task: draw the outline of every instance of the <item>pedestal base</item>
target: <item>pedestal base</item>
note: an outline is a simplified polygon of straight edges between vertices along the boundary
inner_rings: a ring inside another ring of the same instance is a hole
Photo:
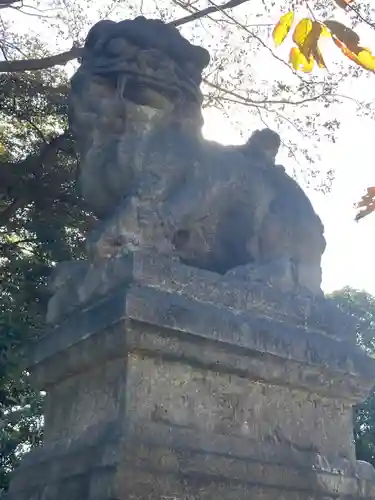
[[[241,311],[237,306],[236,290],[229,284],[233,298],[216,292],[223,280],[206,273],[172,263],[160,265],[149,257],[133,257],[128,279],[111,295],[74,314],[39,341],[34,353],[33,377],[37,386],[47,391],[45,415],[45,445],[27,455],[14,475],[9,494],[10,500],[164,500],[168,499],[201,500],[294,500],[375,499],[375,472],[370,465],[355,460],[352,430],[352,405],[365,398],[373,384],[375,362],[347,341],[340,341],[318,329],[311,318],[305,325],[291,315],[284,318],[273,317],[260,301],[247,302]],[[219,281],[204,297],[198,292],[210,279]]]

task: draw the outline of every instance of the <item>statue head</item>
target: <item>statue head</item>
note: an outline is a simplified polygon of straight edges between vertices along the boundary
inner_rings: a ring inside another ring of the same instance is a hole
[[[270,163],[274,163],[280,147],[281,143],[281,139],[278,133],[268,128],[263,129],[254,131],[247,142],[244,147],[244,151],[249,153],[253,155],[259,153],[263,154],[263,155]]]
[[[80,67],[72,79],[69,100],[69,121],[76,140],[81,162],[81,183],[83,195],[90,206],[100,217],[108,215],[119,201],[132,187],[135,147],[142,143],[142,138],[156,127],[178,127],[189,133],[199,134],[203,123],[201,112],[202,95],[199,87],[202,79],[202,72],[209,62],[209,53],[203,48],[193,45],[183,38],[176,28],[159,20],[139,18],[117,22],[102,20],[92,27],[87,36]],[[97,193],[92,185],[92,177],[102,187]]]
[[[125,20],[117,23],[112,21],[106,20],[101,21],[92,27],[87,36],[85,44],[81,68],[89,71],[94,75],[103,76],[116,85],[119,77],[123,82],[123,87],[116,89],[122,92],[121,96],[131,100],[138,104],[159,107],[162,101],[157,99],[153,100],[152,96],[159,94],[171,102],[181,98],[187,101],[201,103],[202,98],[199,88],[202,78],[202,71],[208,65],[210,58],[209,53],[201,47],[193,45],[184,38],[174,26],[166,24],[159,20],[145,18],[141,16],[131,20]]]

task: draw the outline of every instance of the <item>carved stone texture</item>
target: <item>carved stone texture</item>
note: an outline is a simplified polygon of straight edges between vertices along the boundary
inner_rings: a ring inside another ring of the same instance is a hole
[[[355,333],[355,320],[341,311],[332,303],[323,297],[307,297],[296,294],[282,294],[272,286],[256,282],[235,280],[210,271],[182,266],[173,258],[152,253],[135,252],[116,256],[89,264],[84,261],[60,263],[61,269],[51,276],[51,288],[54,294],[48,305],[47,322],[55,326],[81,308],[82,304],[86,306],[102,300],[133,280],[170,291],[191,299],[196,299],[240,311],[244,311],[265,317],[276,318],[286,324],[295,324],[303,328],[307,327],[340,340],[345,340],[354,344],[356,340]]]
[[[334,339],[315,323],[303,324],[287,302],[272,306],[272,289],[265,292],[263,304],[258,296],[221,280],[221,285],[208,272],[137,252],[123,263],[123,275],[127,275],[120,288],[71,316],[64,323],[48,332],[35,346],[31,371],[35,386],[47,391],[44,444],[25,458],[13,477],[8,500],[276,500],[375,500],[375,470],[368,464],[356,461],[353,440],[353,405],[365,399],[372,388],[375,373],[374,360],[347,341]]]
[[[93,27],[88,35],[80,67],[72,79],[69,101],[69,117],[81,159],[81,183],[83,195],[89,206],[101,220],[100,226],[88,239],[89,262],[96,262],[126,251],[151,250],[158,254],[170,255],[188,265],[230,276],[234,279],[269,283],[282,290],[316,294],[321,293],[321,257],[325,247],[322,224],[305,193],[275,160],[281,138],[269,129],[256,131],[245,145],[227,147],[203,139],[201,132],[202,123],[200,86],[203,70],[209,62],[209,54],[205,49],[192,45],[180,35],[177,29],[160,21],[139,17],[133,20],[119,22],[101,21]]]

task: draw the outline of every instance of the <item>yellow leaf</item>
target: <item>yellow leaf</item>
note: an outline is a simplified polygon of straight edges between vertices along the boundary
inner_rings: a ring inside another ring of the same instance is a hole
[[[357,64],[363,68],[370,71],[375,71],[375,57],[369,49],[362,47],[358,46],[352,47],[354,48],[349,48],[343,43],[339,40],[333,36],[333,40],[336,45],[340,48],[344,55]]]
[[[312,29],[313,23],[309,18],[303,18],[297,25],[294,31],[293,36],[293,40],[296,44],[298,46],[302,46],[305,42],[308,36]]]
[[[363,68],[371,71],[375,71],[375,58],[372,54],[368,49],[363,49],[358,52],[357,55],[358,62]]]
[[[315,59],[320,68],[326,68],[322,55],[319,50],[318,43],[320,37],[323,29],[323,25],[317,21],[313,21],[308,18],[303,18],[297,25],[293,34],[293,40],[299,48],[301,52],[309,62],[311,60],[311,56]]]
[[[297,72],[298,68],[299,70],[299,60],[300,52],[298,48],[296,47],[292,47],[290,51],[289,58],[289,62]]]
[[[317,47],[312,51],[312,55],[318,66],[320,68],[326,69],[327,68],[323,57],[321,52],[319,48]]]
[[[294,20],[294,12],[290,11],[282,16],[279,20],[273,31],[272,36],[275,43],[276,47],[280,45],[284,41],[290,30]]]
[[[310,73],[313,69],[314,65],[314,60],[311,56],[309,60],[307,59],[303,56],[305,60],[301,61],[301,70],[306,73]]]
[[[289,57],[289,61],[290,63],[296,71],[300,70],[304,72],[308,73],[312,71],[314,64],[314,60],[311,56],[308,60],[298,47],[292,47]]]
[[[304,42],[300,47],[301,51],[308,60],[313,53],[318,51],[318,43],[320,36],[322,28],[319,22],[314,21],[310,30]]]
[[[330,31],[324,23],[321,23],[321,37],[331,37],[331,33]]]
[[[299,22],[294,31],[293,40],[299,48],[302,53],[308,61],[311,61],[311,55],[320,68],[327,68],[320,50],[318,47],[318,42],[321,36],[331,36],[331,34],[327,27],[318,21],[313,21],[308,18],[304,18]]]

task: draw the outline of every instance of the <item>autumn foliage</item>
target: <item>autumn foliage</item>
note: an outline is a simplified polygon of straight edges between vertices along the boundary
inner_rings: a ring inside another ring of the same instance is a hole
[[[360,46],[360,38],[356,32],[339,22],[334,20],[330,20],[320,21],[316,19],[304,18],[297,22],[293,32],[292,38],[295,45],[290,49],[289,62],[296,71],[311,72],[316,64],[320,68],[326,69],[326,65],[319,47],[319,42],[322,37],[331,37],[336,46],[340,49],[343,54],[358,65],[367,70],[375,72],[375,58],[370,49]],[[288,35],[292,28],[295,20],[295,11],[290,11],[283,15],[279,20],[273,31],[272,36],[276,46],[281,45]],[[352,0],[335,0],[336,5],[344,9],[351,9]]]
[[[282,44],[295,25],[292,36],[293,45],[290,50],[289,57],[289,62],[295,70],[310,73],[315,67],[327,69],[322,53],[319,47],[319,41],[324,37],[329,37],[345,56],[358,65],[368,71],[375,72],[375,58],[370,49],[361,46],[358,34],[350,28],[335,20],[327,20],[321,21],[316,19],[304,18],[295,23],[295,11],[290,11],[281,16],[272,33],[272,37],[277,48]],[[367,193],[362,198],[356,206],[358,212],[355,218],[358,221],[371,213],[375,212],[375,186],[367,189]],[[356,12],[353,6],[355,0],[334,0],[338,7]]]
[[[357,213],[356,220],[358,221],[369,214],[375,211],[375,186],[374,186],[367,189],[367,193],[365,194],[357,205],[358,210],[360,211]]]

